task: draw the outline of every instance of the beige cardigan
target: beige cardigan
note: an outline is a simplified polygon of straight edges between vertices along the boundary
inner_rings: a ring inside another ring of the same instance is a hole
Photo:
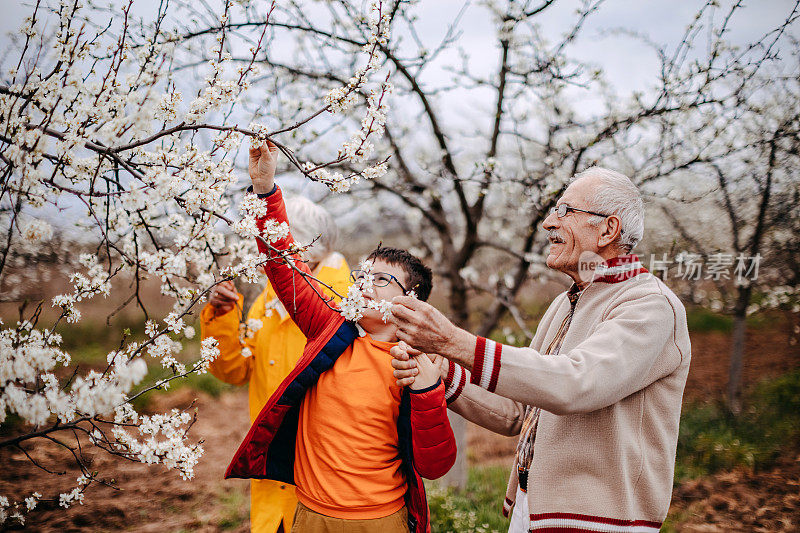
[[[559,356],[541,354],[538,350],[548,345],[570,308],[566,292],[558,296],[548,308],[538,327],[530,348],[511,347],[479,339],[483,363],[477,355],[473,374],[450,362],[447,381],[449,408],[470,420],[503,435],[519,434],[527,405],[542,407],[528,482],[528,502],[532,531],[553,528],[593,531],[638,532],[658,531],[668,511],[671,495],[682,397],[690,362],[690,346],[684,306],[663,282],[642,269],[628,279],[592,282],[580,295]],[[518,483],[513,466],[503,513],[510,513]]]

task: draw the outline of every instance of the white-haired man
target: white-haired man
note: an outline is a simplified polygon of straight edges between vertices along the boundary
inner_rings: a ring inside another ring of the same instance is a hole
[[[433,307],[406,297],[396,298],[392,311],[399,338],[417,350],[444,355],[449,407],[469,420],[500,433],[521,435],[503,509],[512,515],[509,531],[658,532],[670,503],[682,396],[690,361],[690,346],[684,307],[671,290],[644,269],[631,249],[642,239],[644,211],[639,191],[625,175],[595,166],[576,176],[543,224],[551,243],[546,265],[570,276],[574,284],[552,302],[539,324],[529,349],[505,346],[458,329]],[[393,363],[399,384],[409,384],[416,372],[413,354],[395,349]]]
[[[306,343],[306,338],[279,300],[274,288],[268,282],[247,313],[248,321],[259,322],[260,328],[250,337],[240,338],[240,324],[243,298],[237,291],[232,281],[218,284],[213,290],[208,304],[201,313],[202,338],[213,337],[219,341],[220,356],[212,362],[209,369],[211,374],[228,384],[249,386],[249,412],[251,424],[267,401],[298,361]],[[334,219],[324,208],[301,196],[294,196],[285,203],[292,234],[298,243],[311,246],[304,252],[305,258],[316,279],[333,288],[340,295],[346,294],[349,283],[350,270],[343,256],[335,250],[338,232]],[[294,486],[270,480],[252,479],[251,484],[251,532],[260,533],[290,532],[297,500]],[[328,297],[336,296],[330,291],[322,287]]]

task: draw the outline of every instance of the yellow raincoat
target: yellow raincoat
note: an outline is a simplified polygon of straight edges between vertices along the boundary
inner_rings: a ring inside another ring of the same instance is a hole
[[[210,365],[210,372],[222,381],[235,385],[249,384],[249,407],[251,423],[288,373],[292,370],[302,353],[306,339],[278,300],[269,282],[254,302],[246,318],[260,320],[263,326],[250,338],[241,343],[239,329],[243,298],[240,294],[237,306],[226,314],[214,318],[214,310],[208,304],[200,314],[202,338],[213,337],[219,341],[220,356]],[[251,480],[251,531],[258,533],[275,533],[282,520],[285,533],[290,531],[297,501],[294,486],[270,480]],[[332,253],[318,265],[313,275],[322,282],[333,287],[341,295],[346,294],[349,283],[349,268],[343,256],[338,253]],[[327,296],[334,296],[327,288],[323,288]]]

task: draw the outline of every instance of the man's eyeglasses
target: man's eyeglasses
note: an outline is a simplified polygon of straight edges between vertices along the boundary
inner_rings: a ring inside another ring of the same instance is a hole
[[[564,218],[568,214],[574,212],[580,212],[602,217],[606,217],[611,216],[604,214],[582,209],[572,207],[565,203],[561,203],[555,207],[550,210],[550,214],[555,214],[559,218]]]
[[[397,283],[403,291],[403,294],[407,294],[408,292],[395,276],[387,273],[380,272],[372,273],[373,279],[373,285],[376,287],[386,287],[393,281]],[[365,277],[366,273],[364,271],[357,269],[351,270],[350,278],[352,282],[357,282]]]

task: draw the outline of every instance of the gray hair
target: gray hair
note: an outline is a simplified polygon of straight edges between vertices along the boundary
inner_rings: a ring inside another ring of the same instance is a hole
[[[293,238],[298,244],[303,245],[313,244],[305,253],[306,259],[313,262],[320,262],[330,253],[334,250],[338,236],[338,228],[334,219],[327,210],[303,196],[293,196],[286,200],[286,210]]]
[[[593,195],[586,199],[589,204],[589,209],[609,215],[617,215],[621,221],[621,230],[618,245],[629,253],[643,238],[644,228],[644,207],[641,195],[637,187],[627,176],[615,171],[595,166],[587,169],[577,174],[572,178],[571,183],[582,178],[590,178],[598,181],[599,185]],[[592,225],[599,225],[605,218],[592,216],[588,221]]]

